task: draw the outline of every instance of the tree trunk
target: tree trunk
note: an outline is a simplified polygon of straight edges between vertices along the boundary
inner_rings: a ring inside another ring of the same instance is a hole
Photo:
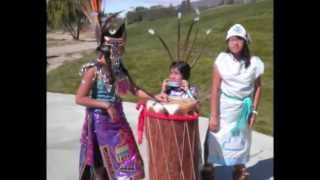
[[[224,4],[233,4],[234,2],[234,0],[224,0]]]
[[[255,3],[257,1],[255,0],[242,0],[243,5],[244,4]]]
[[[76,36],[75,40],[79,40],[80,34],[80,26],[78,24]]]
[[[187,0],[187,12],[190,12],[191,10],[191,4],[190,0]]]
[[[64,22],[63,23],[66,30],[67,31],[68,31],[73,38],[74,39],[76,39],[76,33],[72,25],[72,24]]]
[[[79,17],[77,24],[77,28],[76,26],[77,29],[76,36],[75,40],[79,40],[81,27],[82,27],[81,20]]]

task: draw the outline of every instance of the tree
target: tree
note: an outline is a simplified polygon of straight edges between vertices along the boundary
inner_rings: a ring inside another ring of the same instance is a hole
[[[129,11],[127,15],[128,23],[129,24],[142,21],[146,13],[146,12],[148,9],[144,7],[136,7],[135,11]]]
[[[85,17],[80,8],[82,6],[80,6],[83,0],[52,0],[48,1],[48,10],[47,8],[48,23],[49,27],[55,29],[59,28],[63,28],[64,30],[68,31],[75,40],[79,40],[80,32],[80,30],[82,26],[85,22]]]
[[[185,13],[183,14],[188,13],[192,11],[192,7],[191,2],[190,0],[183,0],[180,4],[179,6],[178,4],[178,11],[183,13]]]
[[[255,3],[257,1],[255,0],[243,0],[243,3],[246,4],[251,3]]]
[[[127,15],[128,24],[130,24],[146,20],[152,21],[163,17],[168,17],[175,16],[176,14],[176,10],[174,6],[170,5],[169,7],[165,7],[160,5],[155,5],[157,6],[151,6],[150,8],[140,7],[136,7],[136,9],[132,11],[129,11]]]
[[[234,0],[224,0],[224,4],[234,4]]]
[[[160,6],[162,5],[158,6],[153,6],[148,9],[143,17],[143,20],[155,20],[159,18],[164,17],[174,16],[176,15],[176,11],[174,7],[172,6],[168,7]]]
[[[191,4],[190,0],[186,0],[187,10],[189,13],[191,10]]]
[[[253,0],[233,0],[233,4],[245,4],[254,3],[257,1]]]

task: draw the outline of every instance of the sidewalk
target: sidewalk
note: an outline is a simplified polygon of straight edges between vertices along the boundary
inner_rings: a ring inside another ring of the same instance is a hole
[[[74,95],[51,93],[47,92],[47,180],[74,180],[78,179],[79,142],[80,134],[84,116],[84,108],[75,104],[74,99]],[[247,164],[250,174],[249,180],[260,180],[273,179],[273,137],[256,132],[252,132],[252,136],[251,161]],[[124,110],[133,132],[136,133],[137,127],[138,112],[135,108],[135,103],[124,102]],[[216,167],[216,180],[231,180],[231,169],[223,167]],[[143,140],[143,144],[139,146],[139,148],[145,164],[146,177],[148,177],[148,171],[147,148],[146,140]],[[203,144],[205,133],[208,122],[208,118],[201,117],[199,120],[199,126],[201,142]],[[135,138],[137,137],[135,133]]]

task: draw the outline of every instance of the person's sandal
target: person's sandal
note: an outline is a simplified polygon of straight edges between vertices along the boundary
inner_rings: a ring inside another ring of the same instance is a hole
[[[235,168],[235,170],[233,174],[233,179],[236,180],[247,180],[247,178],[249,175],[249,173],[248,173],[246,168],[245,167],[241,167],[239,168]]]
[[[204,164],[201,169],[201,180],[214,180],[214,166],[212,164],[208,163],[208,158],[209,148],[207,142],[208,144],[208,139],[209,131],[207,130],[205,138],[204,147],[204,162],[205,160]]]
[[[201,180],[214,180],[214,167],[210,164],[206,164],[202,167],[201,172]]]

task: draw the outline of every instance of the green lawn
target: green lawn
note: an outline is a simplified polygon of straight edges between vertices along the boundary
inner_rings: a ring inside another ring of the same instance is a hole
[[[244,5],[230,5],[202,11],[199,26],[199,37],[198,45],[205,45],[204,53],[193,70],[190,82],[195,85],[200,89],[200,95],[202,99],[202,106],[201,110],[203,116],[208,116],[210,107],[209,103],[210,97],[211,77],[213,60],[219,52],[224,50],[226,46],[225,39],[226,32],[230,26],[236,23],[242,23],[249,32],[253,40],[250,46],[252,54],[261,57],[265,65],[265,73],[262,78],[263,88],[262,97],[259,109],[259,114],[254,130],[271,135],[273,127],[273,0],[263,0],[254,4]],[[168,56],[160,43],[155,37],[148,34],[147,30],[151,28],[155,29],[164,39],[170,47],[173,52],[176,47],[176,18],[163,18],[155,21],[146,21],[128,26],[128,44],[126,49],[125,64],[134,79],[138,85],[151,92],[156,93],[160,91],[160,83],[168,74],[168,67],[170,62]],[[65,64],[57,69],[50,72],[47,77],[47,89],[52,92],[75,93],[80,80],[78,73],[82,64],[95,57],[94,52],[89,55],[82,58],[74,62],[69,62]],[[182,17],[182,35],[186,34],[188,26],[193,17],[193,14]],[[128,101],[136,101],[137,97],[129,96],[123,98]],[[205,32],[208,28],[212,28],[212,32],[209,36],[205,37]],[[181,39],[184,40],[184,35]]]

